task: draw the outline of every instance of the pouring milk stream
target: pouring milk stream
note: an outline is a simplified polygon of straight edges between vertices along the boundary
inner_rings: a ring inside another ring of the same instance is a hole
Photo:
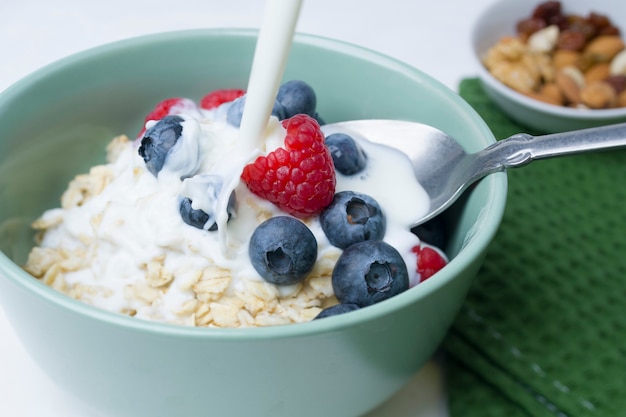
[[[274,101],[280,84],[291,45],[302,2],[301,0],[267,0],[264,15],[255,50],[246,96],[246,100],[239,133],[241,147],[238,154],[238,158],[229,163],[233,172],[241,172],[246,163],[259,152],[258,147],[259,141],[267,127]],[[231,193],[240,182],[240,176],[235,174],[230,176],[230,182],[225,184],[219,194],[216,217],[220,242],[223,254],[228,257],[228,239],[226,226],[228,219],[227,206]]]

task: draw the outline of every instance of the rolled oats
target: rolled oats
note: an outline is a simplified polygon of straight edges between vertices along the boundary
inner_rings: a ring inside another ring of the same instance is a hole
[[[151,286],[146,282],[138,281],[125,287],[124,291],[126,299],[132,300],[136,300],[145,304],[149,305],[156,301],[160,296],[161,294],[159,290]]]
[[[124,151],[130,141],[126,135],[119,135],[112,140],[107,146],[106,150],[107,154],[106,160],[110,163],[115,162],[118,158],[120,154]]]
[[[61,210],[52,210],[47,213],[46,217],[45,215],[35,220],[31,225],[33,229],[42,231],[51,228],[55,227],[63,222],[63,214]]]
[[[224,295],[230,284],[231,280],[231,274],[228,270],[215,266],[204,269],[198,276],[198,280],[190,286],[194,293],[197,300],[204,302],[215,301],[220,299]]]
[[[75,283],[70,286],[66,293],[71,297],[85,302],[90,303],[93,298],[97,296],[108,297],[112,295],[112,291],[108,288],[101,286],[83,284],[79,283]]]
[[[62,260],[62,256],[58,250],[50,248],[35,246],[30,252],[26,263],[23,268],[30,274],[36,278],[42,278],[47,271],[52,268],[53,265],[57,264]]]
[[[279,287],[257,278],[246,279],[239,277],[237,287],[233,283],[232,271],[215,266],[210,259],[196,269],[176,269],[176,262],[168,263],[167,255],[159,255],[136,265],[137,273],[120,284],[121,291],[119,313],[132,316],[192,326],[219,327],[245,327],[278,325],[310,321],[324,308],[338,303],[333,293],[331,278],[333,267],[342,251],[331,247],[321,255],[307,279],[295,285]],[[90,269],[98,264],[97,255],[100,249],[114,240],[102,226],[105,219],[103,210],[87,220],[90,228],[77,236],[77,246],[67,249],[56,249],[36,245],[30,252],[23,269],[36,278],[71,297],[93,305],[116,294],[112,289],[93,283],[76,282],[71,276],[91,275]],[[81,206],[98,194],[113,180],[114,173],[110,164],[92,167],[87,174],[77,175],[69,184],[61,199],[61,206],[66,209]],[[42,237],[51,229],[64,226],[64,209],[48,211],[31,225]],[[111,162],[117,160],[130,142],[126,136],[118,136],[107,146],[107,160]],[[251,200],[247,202],[256,207],[260,222],[272,216],[272,212]],[[174,307],[168,307],[163,296],[174,290],[181,301]],[[143,168],[134,168],[135,175],[145,172]],[[188,245],[187,250],[193,252],[199,249]],[[117,227],[127,227],[119,223]]]
[[[91,168],[89,174],[79,174],[71,181],[68,188],[63,194],[61,198],[61,208],[69,208],[82,205],[93,196],[100,194],[105,187],[113,178],[113,173],[110,167],[103,165],[98,165]]]
[[[151,261],[146,266],[146,271],[145,278],[146,282],[149,286],[153,288],[157,288],[162,287],[172,282],[173,278],[174,278],[172,274],[166,270],[162,262],[156,261]]]

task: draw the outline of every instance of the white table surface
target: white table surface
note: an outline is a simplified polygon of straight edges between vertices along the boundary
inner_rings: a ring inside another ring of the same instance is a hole
[[[99,2],[79,0],[0,0],[0,91],[30,72],[67,55],[98,45],[139,35],[174,30],[209,27],[260,27],[264,3],[260,0],[186,0],[168,1],[110,0]],[[469,37],[472,23],[479,12],[494,0],[475,0],[471,2],[451,0],[305,0],[296,31],[331,37],[370,48],[408,63],[435,77],[451,89],[457,90],[460,79],[477,74],[470,58]],[[37,367],[24,350],[12,329],[0,305],[0,417],[93,417],[81,410],[74,399],[62,391]],[[368,417],[444,417],[448,415],[445,403],[445,390],[440,361],[433,359],[415,377],[403,391]]]

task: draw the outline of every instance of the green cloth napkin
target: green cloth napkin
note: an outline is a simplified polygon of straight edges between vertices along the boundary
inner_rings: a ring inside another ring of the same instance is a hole
[[[445,342],[450,415],[454,417],[528,416],[539,417],[614,417],[626,415],[626,151],[619,150],[538,161],[520,169],[510,170],[507,206],[501,227],[489,249],[487,257]],[[459,93],[483,117],[498,139],[520,132],[533,133],[511,121],[489,100],[476,79],[467,79],[461,83]]]

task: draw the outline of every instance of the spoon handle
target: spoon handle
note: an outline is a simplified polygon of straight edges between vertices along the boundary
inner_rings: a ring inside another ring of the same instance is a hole
[[[520,133],[500,141],[481,151],[476,154],[477,159],[482,161],[481,165],[484,172],[493,172],[508,168],[513,168],[525,165],[535,160],[568,155],[591,151],[615,148],[626,147],[626,123],[617,124],[538,136]]]

